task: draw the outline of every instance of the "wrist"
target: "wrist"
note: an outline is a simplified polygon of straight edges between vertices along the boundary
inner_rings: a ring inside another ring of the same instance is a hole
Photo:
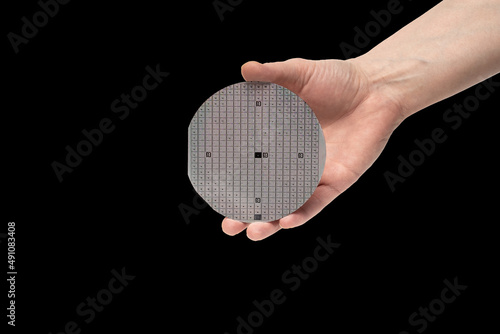
[[[433,103],[422,98],[422,90],[425,89],[422,75],[428,66],[428,62],[421,59],[399,59],[383,58],[373,57],[368,53],[361,56],[347,60],[357,68],[365,78],[370,94],[376,96],[380,99],[385,99],[388,103],[393,105],[394,112],[398,113],[402,121],[414,113]]]

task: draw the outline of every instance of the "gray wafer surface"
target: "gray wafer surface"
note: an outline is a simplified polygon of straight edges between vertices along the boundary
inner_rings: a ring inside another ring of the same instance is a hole
[[[197,193],[217,212],[229,218],[245,222],[272,221],[283,217],[293,212],[305,203],[317,186],[323,171],[326,155],[325,140],[318,120],[308,105],[297,95],[285,88],[272,83],[260,82],[242,82],[227,87],[214,94],[198,109],[189,126],[188,176]]]

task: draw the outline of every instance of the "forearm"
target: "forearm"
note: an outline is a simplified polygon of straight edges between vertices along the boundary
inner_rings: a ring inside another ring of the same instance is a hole
[[[372,90],[390,97],[400,105],[404,118],[428,106],[455,94],[495,74],[500,72],[500,0],[444,0],[419,18],[412,22],[365,54],[350,61],[358,66],[365,73]]]

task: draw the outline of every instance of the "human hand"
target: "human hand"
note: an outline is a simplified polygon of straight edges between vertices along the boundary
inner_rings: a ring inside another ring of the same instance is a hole
[[[271,82],[284,86],[302,98],[316,114],[324,133],[326,144],[326,159],[324,171],[317,188],[303,206],[291,214],[276,221],[266,222],[245,223],[226,218],[222,221],[222,230],[229,235],[235,235],[246,229],[248,237],[252,240],[261,240],[275,233],[281,228],[292,228],[303,224],[313,217],[350,186],[368,169],[380,154],[393,131],[403,119],[398,102],[389,92],[378,89],[376,84],[371,83],[360,65],[350,61],[334,60],[322,60],[316,61],[301,59],[291,59],[283,62],[261,64],[256,62],[248,62],[242,66],[242,74],[245,80]]]
[[[350,186],[366,171],[380,154],[392,132],[405,118],[422,109],[457,93],[500,72],[500,0],[468,1],[444,0],[363,55],[346,61],[336,60],[313,61],[301,59],[293,59],[283,62],[262,64],[250,62],[243,65],[242,74],[245,80],[273,82],[289,89],[305,100],[316,114],[325,135],[327,154],[324,172],[317,188],[308,201],[296,211],[278,221],[248,224],[228,219],[223,219],[222,226],[224,233],[235,235],[247,228],[247,236],[253,240],[262,240],[282,228],[291,228],[301,225],[310,219]]]

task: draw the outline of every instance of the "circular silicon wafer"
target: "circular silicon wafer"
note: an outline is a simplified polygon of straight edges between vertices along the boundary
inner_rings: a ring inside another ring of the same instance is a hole
[[[293,212],[305,203],[317,186],[323,171],[326,155],[325,141],[321,127],[314,113],[302,99],[289,90],[276,84],[264,82],[241,82],[222,89],[213,95],[198,109],[189,126],[188,176],[197,193],[217,212],[229,218],[244,222],[271,221],[279,219]]]

